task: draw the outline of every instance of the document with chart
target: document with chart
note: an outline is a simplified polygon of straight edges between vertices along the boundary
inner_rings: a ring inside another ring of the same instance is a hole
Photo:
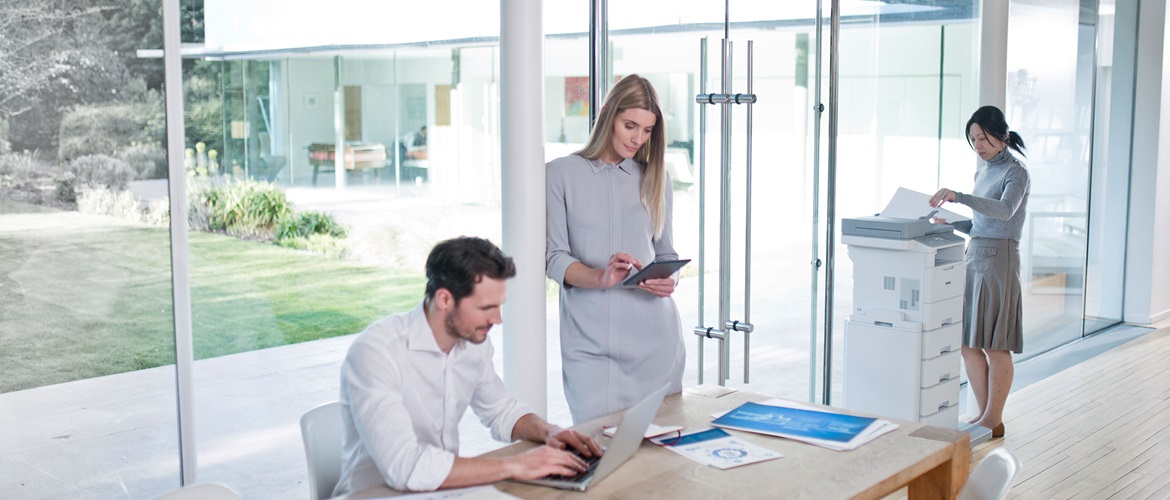
[[[773,459],[782,458],[782,454],[734,437],[722,429],[712,428],[676,436],[661,437],[651,440],[669,450],[699,463],[721,469],[725,469]]]
[[[777,400],[764,403],[746,403],[718,417],[711,424],[715,426],[787,438],[840,451],[852,450],[886,433],[895,430],[898,426],[886,420],[796,407],[792,405],[774,405],[781,402]]]

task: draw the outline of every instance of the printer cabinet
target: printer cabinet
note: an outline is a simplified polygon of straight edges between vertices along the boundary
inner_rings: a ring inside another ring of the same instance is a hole
[[[953,324],[929,331],[912,331],[849,320],[845,326],[844,408],[948,428],[957,428],[959,406],[961,324]]]
[[[961,361],[960,354],[965,268],[963,260],[964,240],[952,233],[934,233],[902,239],[846,234],[842,237],[853,265],[853,309],[845,328],[844,404],[845,408],[950,428],[957,428]]]

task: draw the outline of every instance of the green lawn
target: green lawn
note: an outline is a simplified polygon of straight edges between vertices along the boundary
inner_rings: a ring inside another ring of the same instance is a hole
[[[72,212],[50,212],[6,201],[0,208],[0,393],[174,363],[169,230]],[[249,242],[221,235],[195,232],[190,234],[190,267],[195,355],[198,359],[359,332],[374,319],[413,307],[424,293],[424,275],[366,266],[266,244]]]

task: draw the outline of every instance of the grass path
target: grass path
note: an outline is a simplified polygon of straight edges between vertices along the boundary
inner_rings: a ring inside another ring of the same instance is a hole
[[[51,212],[7,202],[0,209],[0,393],[174,363],[169,230],[74,212]],[[423,275],[361,265],[312,254],[218,235],[194,232],[190,234],[190,261],[195,357],[199,359],[358,332],[378,317],[411,308],[423,294]]]

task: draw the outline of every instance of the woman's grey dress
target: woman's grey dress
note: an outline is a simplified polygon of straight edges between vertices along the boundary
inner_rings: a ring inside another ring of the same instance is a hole
[[[971,235],[966,252],[966,282],[964,308],[964,346],[992,350],[1007,350],[1022,353],[1023,338],[1019,243],[1025,218],[1030,186],[1030,178],[1025,166],[1006,149],[976,170],[973,194],[956,193],[956,202],[972,207],[973,217],[969,224],[956,224],[956,228]]]
[[[660,298],[639,289],[596,289],[565,286],[564,275],[570,264],[578,261],[591,268],[604,269],[613,253],[626,252],[645,264],[657,259],[677,259],[672,240],[672,192],[667,178],[665,227],[661,238],[654,239],[651,218],[639,199],[643,166],[630,158],[614,166],[572,155],[555,160],[547,164],[547,219],[546,274],[560,285],[560,328],[564,389],[575,424],[627,408],[664,384],[671,383],[669,394],[680,391],[685,358],[678,310],[673,298]]]

